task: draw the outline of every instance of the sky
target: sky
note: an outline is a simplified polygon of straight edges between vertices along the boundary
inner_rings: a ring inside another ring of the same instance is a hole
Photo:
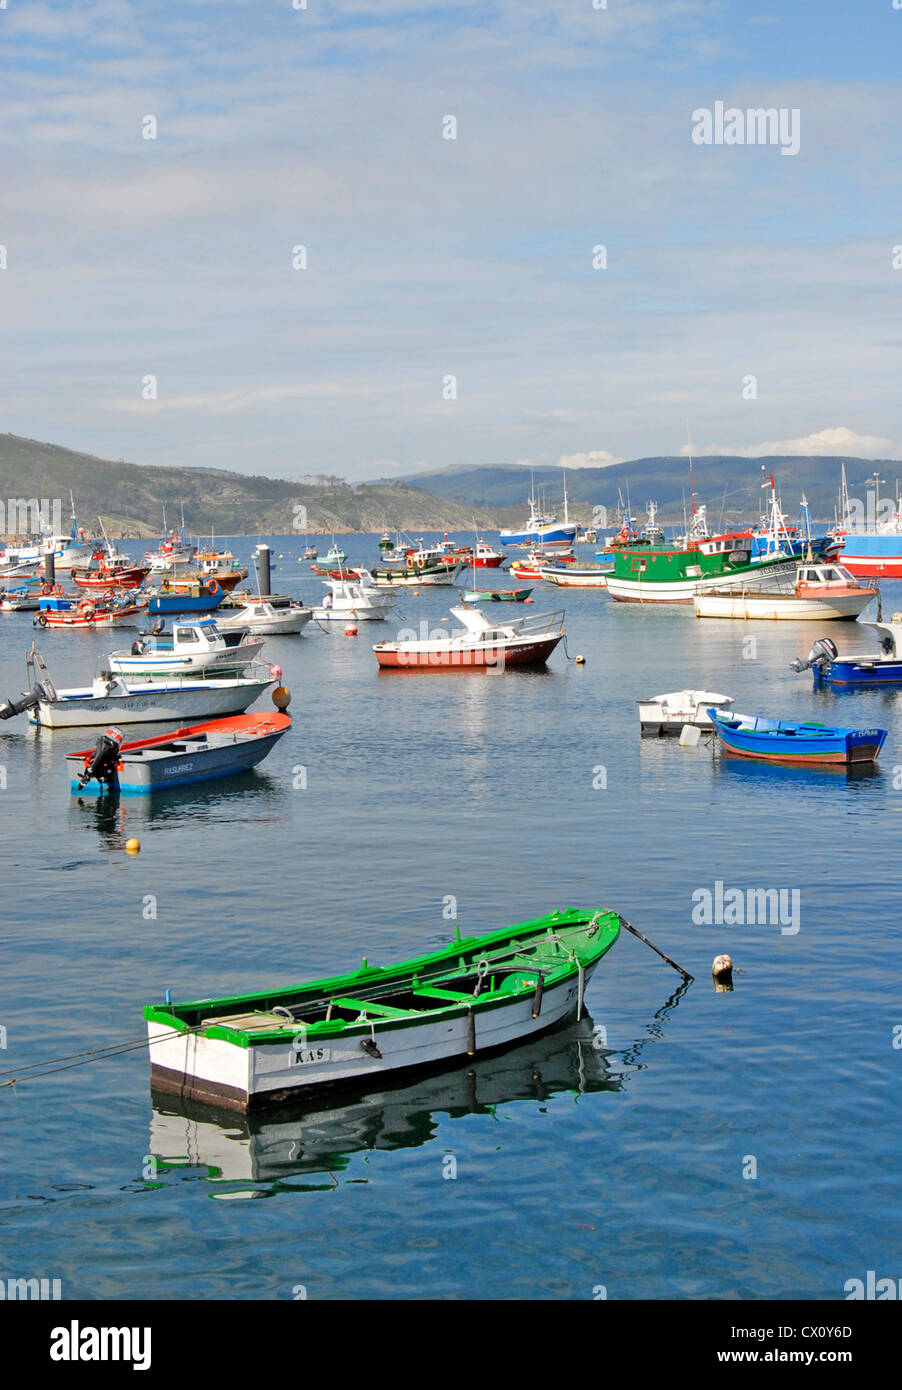
[[[793,453],[896,457],[902,448],[898,385],[902,346],[902,143],[898,138],[902,0],[605,0],[457,0],[452,4],[378,0],[70,0],[0,0],[0,429],[131,462],[216,467],[289,478],[324,472],[360,480],[461,464],[558,463],[573,467],[676,452]],[[746,139],[703,145],[703,116],[775,107],[796,123],[798,152]]]

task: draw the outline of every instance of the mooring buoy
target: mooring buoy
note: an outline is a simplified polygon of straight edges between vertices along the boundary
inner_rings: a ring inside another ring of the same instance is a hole
[[[717,955],[712,964],[712,973],[716,992],[730,992],[733,988],[732,974],[733,970],[733,963],[731,957],[725,953]]]

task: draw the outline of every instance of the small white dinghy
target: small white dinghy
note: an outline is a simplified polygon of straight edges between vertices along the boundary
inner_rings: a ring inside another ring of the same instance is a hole
[[[641,733],[650,735],[679,734],[686,725],[711,730],[713,726],[707,712],[708,707],[724,708],[732,704],[732,697],[702,690],[690,689],[663,694],[637,701]]]

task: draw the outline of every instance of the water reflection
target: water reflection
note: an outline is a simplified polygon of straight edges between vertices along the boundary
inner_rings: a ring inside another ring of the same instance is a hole
[[[420,1076],[416,1081],[309,1101],[304,1104],[245,1115],[153,1092],[147,1181],[153,1186],[175,1169],[206,1170],[204,1176],[212,1181],[269,1184],[271,1188],[212,1193],[216,1196],[267,1196],[282,1190],[311,1190],[336,1185],[334,1174],[346,1171],[353,1153],[421,1147],[436,1139],[440,1116],[493,1115],[498,1107],[519,1101],[543,1102],[567,1093],[577,1102],[584,1093],[624,1091],[632,1073],[645,1068],[640,1059],[645,1046],[664,1037],[664,1024],[691,984],[683,980],[645,1027],[643,1035],[620,1054],[607,1051],[603,1034],[589,1016],[499,1054]],[[329,1180],[301,1186],[289,1179],[318,1175]]]
[[[351,1155],[364,1151],[418,1148],[435,1139],[440,1117],[493,1114],[497,1107],[517,1101],[544,1101],[565,1092],[577,1099],[586,1092],[622,1090],[625,1076],[613,1070],[589,1017],[503,1053],[378,1091],[348,1092],[339,1099],[311,1101],[301,1106],[242,1115],[154,1093],[149,1148],[157,1175],[184,1167],[206,1169],[206,1176],[217,1181],[243,1180],[274,1185],[296,1176],[346,1171]]]
[[[104,840],[155,821],[177,825],[183,822],[196,826],[205,822],[223,824],[232,821],[277,821],[281,819],[278,808],[284,788],[282,781],[256,769],[198,784],[172,788],[141,795],[122,795],[116,791],[102,796],[82,796],[70,794],[69,814],[72,819],[97,832]],[[254,806],[261,814],[253,815]]]

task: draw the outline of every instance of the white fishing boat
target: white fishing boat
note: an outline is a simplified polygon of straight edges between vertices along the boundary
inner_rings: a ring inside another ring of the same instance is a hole
[[[89,564],[96,548],[96,542],[85,538],[84,530],[79,526],[73,499],[70,535],[55,532],[42,520],[40,540],[30,540],[21,545],[9,545],[0,552],[0,569],[6,575],[13,576],[17,571],[21,574],[24,569],[35,569],[43,565],[48,556],[53,556],[55,570],[62,572],[77,566]]]
[[[270,635],[274,636],[295,635],[301,632],[313,615],[312,609],[283,596],[270,595],[266,597],[247,598],[237,603],[233,599],[228,609],[222,607],[217,614],[217,626],[222,631],[246,630],[261,636]]]
[[[877,589],[860,584],[848,570],[835,563],[803,563],[798,566],[795,583],[790,587],[762,587],[752,581],[740,588],[720,591],[715,589],[693,596],[696,617],[748,620],[752,619],[809,621],[820,620],[855,620],[877,594]]]
[[[607,587],[608,578],[613,570],[613,564],[588,563],[590,564],[545,565],[539,568],[539,574],[542,579],[559,587],[586,588],[603,589]]]
[[[688,689],[663,694],[637,701],[641,733],[661,735],[670,733],[677,734],[687,725],[708,729],[714,728],[707,712],[708,708],[725,708],[732,704],[732,697],[703,690]]]
[[[346,1087],[383,1086],[410,1070],[461,1061],[526,1040],[585,1012],[585,990],[595,969],[618,937],[622,920],[617,912],[567,909],[487,935],[458,939],[440,950],[386,967],[368,965],[344,975],[252,993],[174,1003],[169,999],[145,1007],[153,1090],[245,1111]]]
[[[207,719],[244,712],[260,694],[280,678],[280,669],[259,664],[251,670],[257,673],[239,677],[218,677],[179,676],[157,681],[119,677],[106,669],[100,671],[88,687],[56,688],[42,658],[32,649],[26,661],[29,687],[19,700],[9,700],[0,706],[0,721],[27,711],[30,722],[52,728]]]
[[[461,622],[463,628],[446,636],[431,635],[420,639],[378,643],[373,648],[380,667],[386,669],[419,670],[487,669],[495,672],[511,668],[543,665],[565,635],[563,610],[503,622],[495,611],[490,620],[482,610],[460,605],[451,609],[451,614]]]
[[[321,606],[313,606],[312,613],[317,622],[338,622],[350,619],[369,620],[384,620],[389,616],[396,602],[396,594],[375,587],[368,571],[360,570],[357,579],[333,580],[324,581],[330,591]]]
[[[247,630],[220,632],[215,619],[209,618],[195,623],[175,622],[171,632],[161,630],[141,633],[128,651],[113,651],[106,660],[112,673],[132,677],[139,675],[154,677],[200,672],[222,674],[243,670],[256,659],[265,644],[260,638],[251,636]]]

